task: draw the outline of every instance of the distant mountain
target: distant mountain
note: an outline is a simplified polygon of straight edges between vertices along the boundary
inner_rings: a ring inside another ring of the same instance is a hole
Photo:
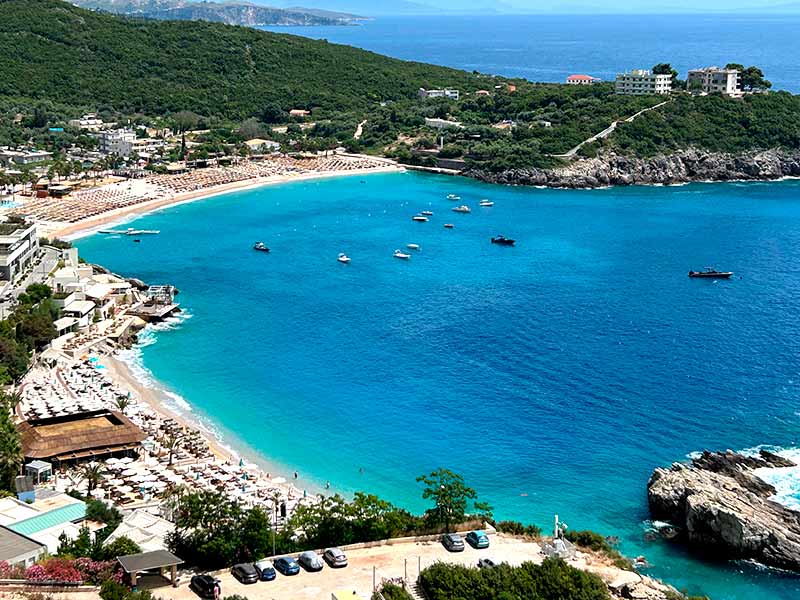
[[[71,0],[76,6],[118,14],[163,20],[198,20],[248,26],[277,25],[313,25],[317,26],[350,24],[359,19],[356,15],[340,12],[335,13],[323,10],[311,9],[284,9],[246,2],[221,2],[178,0]]]

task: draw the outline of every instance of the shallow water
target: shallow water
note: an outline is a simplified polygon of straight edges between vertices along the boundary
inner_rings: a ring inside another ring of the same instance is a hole
[[[799,580],[741,565],[701,563],[667,543],[643,541],[647,480],[652,470],[701,449],[745,449],[764,443],[792,449],[798,438],[798,289],[800,285],[800,182],[718,184],[583,191],[556,191],[490,186],[468,180],[407,173],[297,183],[229,194],[151,214],[135,221],[133,226],[162,231],[137,243],[95,235],[77,243],[86,259],[150,283],[174,283],[191,318],[150,334],[137,358],[181,402],[188,402],[199,415],[212,416],[227,441],[262,454],[288,471],[298,468],[301,485],[315,487],[329,479],[341,491],[368,490],[419,511],[424,508],[415,476],[443,465],[461,473],[496,510],[497,516],[550,526],[554,512],[574,528],[590,528],[620,536],[624,553],[647,556],[654,574],[682,588],[729,600],[799,597]],[[737,272],[731,281],[689,280],[687,271],[710,265]],[[457,193],[474,209],[468,216],[452,213],[448,193]],[[392,251],[411,242],[422,246],[407,263],[393,258]],[[519,240],[514,248],[491,245],[489,238],[499,232]],[[429,223],[412,223],[411,215],[426,208],[435,212]],[[256,239],[273,248],[270,254],[251,251]],[[493,208],[476,207],[483,196],[496,201]],[[348,266],[336,262],[339,251],[353,258]]]

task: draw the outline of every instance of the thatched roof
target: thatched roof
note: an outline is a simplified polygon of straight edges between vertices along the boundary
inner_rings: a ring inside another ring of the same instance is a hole
[[[19,425],[24,455],[27,459],[68,460],[105,455],[129,449],[137,449],[147,435],[121,413],[114,411],[95,411],[85,413],[41,420],[24,422]]]

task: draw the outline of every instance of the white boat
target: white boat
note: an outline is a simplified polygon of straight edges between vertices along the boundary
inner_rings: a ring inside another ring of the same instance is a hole
[[[466,205],[462,205],[457,207],[452,208],[452,211],[460,213],[470,213],[471,209],[467,206]]]
[[[339,253],[337,260],[342,263],[348,263],[352,260],[351,259],[343,253]]]
[[[421,211],[420,214],[426,216],[432,216],[434,212],[427,210],[423,211]]]
[[[453,194],[449,194],[447,197],[448,200],[460,200],[461,198],[460,196]]]
[[[405,253],[398,249],[397,248],[394,252],[393,256],[396,258],[406,260],[410,259],[410,254]]]
[[[428,221],[428,217],[423,215],[416,215],[412,217],[413,222],[414,221],[421,222],[426,222]]]
[[[479,206],[484,207],[492,207],[494,204],[494,202],[486,199],[479,201]]]
[[[409,243],[408,245],[407,243],[407,248],[413,250],[420,250],[420,245],[415,243]]]

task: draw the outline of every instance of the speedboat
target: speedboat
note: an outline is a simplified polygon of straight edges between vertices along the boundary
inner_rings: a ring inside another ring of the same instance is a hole
[[[491,238],[491,243],[496,244],[509,246],[513,246],[515,243],[514,239],[507,238],[502,235],[498,235]]]
[[[449,194],[447,197],[448,200],[460,200],[461,198],[460,196],[453,194]]]
[[[428,221],[428,217],[423,215],[416,215],[412,217],[413,222],[414,221],[421,222],[426,222]]]
[[[454,225],[451,223],[447,223],[443,225],[445,226],[443,227],[450,229],[454,228]]]
[[[339,253],[337,260],[342,263],[348,263],[352,260],[351,259],[343,253]]]
[[[464,205],[460,205],[460,206],[452,208],[452,211],[460,213],[469,213],[472,211],[471,210],[468,206]]]
[[[408,245],[407,243],[407,248],[413,250],[420,250],[420,245],[415,243],[409,243]]]
[[[401,250],[397,249],[396,248],[393,255],[394,257],[399,259],[406,260],[410,259],[410,254],[402,252]]]
[[[494,204],[494,202],[487,199],[484,199],[479,202],[479,206],[482,207],[492,207]]]
[[[726,279],[730,278],[733,274],[733,272],[724,272],[715,270],[707,266],[704,271],[689,271],[688,277],[693,278],[705,278]]]
[[[264,252],[270,252],[270,250],[264,243],[259,241],[254,244],[253,247],[254,250]]]
[[[426,216],[432,216],[434,212],[427,210],[424,211],[420,211],[422,212],[419,214]]]

